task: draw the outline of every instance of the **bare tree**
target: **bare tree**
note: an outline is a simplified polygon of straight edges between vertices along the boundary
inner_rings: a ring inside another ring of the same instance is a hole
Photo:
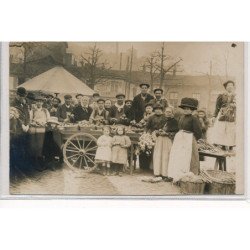
[[[161,51],[158,51],[157,54],[157,59],[158,63],[156,66],[160,74],[160,88],[163,88],[163,83],[165,79],[166,74],[175,68],[182,60],[181,58],[177,60],[173,63],[173,59],[172,57],[165,54],[165,50],[164,41],[161,48]],[[167,63],[168,62],[170,63]]]
[[[22,62],[23,76],[24,80],[26,79],[27,75],[27,64],[33,62],[33,60],[29,60],[29,57],[33,54],[34,50],[36,47],[41,45],[41,43],[35,42],[13,42],[9,44],[10,49],[11,48],[20,48],[20,49],[22,52]]]
[[[158,66],[158,59],[156,53],[152,53],[150,56],[145,59],[145,63],[143,65],[143,69],[148,70],[150,74],[150,80],[151,92],[153,89],[154,83],[158,76],[157,73],[158,69],[157,64]]]
[[[95,42],[94,46],[89,48],[88,51],[81,55],[81,63],[82,67],[85,72],[85,75],[88,85],[93,88],[95,84],[99,82],[101,79],[105,77],[110,69],[112,68],[108,66],[108,64],[107,60],[101,61],[101,57],[103,56],[102,50],[99,49]]]
[[[19,48],[19,52],[21,55],[21,62],[17,62],[22,65],[22,72],[20,76],[22,77],[22,81],[25,81],[27,77],[31,77],[34,73],[29,66],[32,63],[39,63],[40,60],[47,55],[53,55],[54,63],[58,65],[59,63],[59,65],[63,64],[63,61],[64,55],[61,50],[57,50],[54,45],[58,44],[59,43],[49,42],[11,42],[9,45],[10,48]]]

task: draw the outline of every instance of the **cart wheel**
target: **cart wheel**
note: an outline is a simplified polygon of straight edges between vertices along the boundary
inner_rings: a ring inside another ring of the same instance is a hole
[[[70,168],[74,170],[76,169],[91,170],[95,165],[95,155],[97,147],[97,139],[93,136],[91,134],[83,133],[77,133],[68,138],[68,139],[65,143],[63,149],[63,153],[64,161]]]

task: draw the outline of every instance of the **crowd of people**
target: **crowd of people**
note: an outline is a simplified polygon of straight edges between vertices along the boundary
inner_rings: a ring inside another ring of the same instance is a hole
[[[131,100],[126,100],[125,95],[121,93],[116,95],[116,99],[114,103],[109,99],[101,98],[97,92],[90,98],[82,93],[73,96],[68,94],[64,96],[64,104],[59,98],[52,95],[38,96],[28,92],[22,86],[17,89],[16,96],[9,106],[13,109],[10,113],[11,152],[10,159],[12,165],[20,164],[30,167],[25,160],[27,155],[34,151],[32,164],[43,161],[44,157],[49,158],[49,162],[56,157],[62,163],[62,156],[60,148],[55,145],[57,151],[51,156],[53,142],[52,135],[52,129],[60,123],[75,123],[86,121],[91,124],[104,125],[103,134],[98,140],[98,148],[96,154],[96,163],[104,167],[109,174],[110,162],[115,164],[116,173],[120,173],[121,169],[128,157],[126,152],[131,143],[129,139],[124,133],[124,126],[137,126],[149,133],[157,132],[157,138],[151,161],[143,151],[139,156],[139,164],[141,169],[149,169],[152,164],[154,175],[163,177],[165,181],[177,180],[182,172],[190,171],[198,175],[200,168],[197,141],[202,138],[206,140],[206,133],[209,125],[205,110],[198,110],[198,100],[187,97],[182,99],[180,106],[183,112],[177,112],[163,96],[164,92],[162,88],[155,88],[153,96],[149,92],[149,84],[143,82],[140,86],[140,93]],[[235,145],[235,113],[236,106],[234,89],[236,84],[232,81],[227,81],[224,85],[226,92],[218,96],[213,121],[217,132],[215,144],[223,146],[224,149],[232,149]],[[43,127],[45,136],[28,137],[32,127]],[[117,124],[117,136],[111,137],[108,125]],[[27,148],[33,147],[33,151]]]

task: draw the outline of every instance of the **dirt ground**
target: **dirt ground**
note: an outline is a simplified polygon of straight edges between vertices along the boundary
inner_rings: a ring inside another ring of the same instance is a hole
[[[122,177],[118,176],[103,176],[99,174],[89,173],[81,171],[74,172],[64,165],[63,168],[55,171],[47,170],[33,177],[27,177],[21,180],[11,182],[10,189],[10,194],[20,194],[31,195],[35,194],[48,195],[88,195],[101,196],[106,195],[110,196],[115,195],[169,195],[180,194],[179,187],[166,182],[151,183],[143,182],[141,179],[146,176],[151,176],[152,174],[148,172],[141,172],[137,171],[132,175],[125,173]]]
[[[99,174],[86,172],[78,170],[75,172],[68,168],[65,163],[62,168],[55,171],[47,170],[35,173],[29,177],[26,176],[15,181],[11,181],[10,190],[10,194],[35,195],[35,194],[42,195],[81,195],[92,196],[133,195],[177,195],[181,193],[179,187],[171,183],[163,182],[153,183],[143,182],[141,178],[152,176],[153,172],[142,172],[137,169],[132,175],[125,173],[122,177],[116,176],[103,176]],[[206,157],[205,161],[201,162],[201,169],[213,169],[215,161],[213,158]],[[231,157],[227,159],[227,171],[231,172],[235,172],[235,157]]]

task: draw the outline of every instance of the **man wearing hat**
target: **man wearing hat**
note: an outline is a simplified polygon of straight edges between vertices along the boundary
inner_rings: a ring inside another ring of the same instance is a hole
[[[45,100],[42,96],[37,96],[36,99],[36,108],[31,110],[30,115],[30,122],[31,120],[30,127],[31,125],[30,134],[30,154],[32,158],[33,162],[33,166],[38,170],[40,171],[44,170],[43,159],[43,148],[44,144],[45,126],[50,117],[49,111],[45,108],[44,109],[43,104]]]
[[[58,120],[61,122],[69,122],[71,118],[70,119],[71,115],[71,114],[73,110],[72,101],[72,96],[70,95],[66,95],[64,96],[65,102],[65,103],[60,106],[59,107],[57,113]]]
[[[154,104],[159,104],[163,107],[163,111],[165,111],[166,107],[170,106],[168,105],[168,101],[164,98],[162,97],[163,95],[163,89],[161,88],[157,88],[155,89],[154,90],[154,97],[155,95],[154,99],[153,99],[149,102],[154,106],[156,105]]]
[[[51,116],[56,117],[57,115],[58,108],[61,103],[61,101],[58,97],[54,97],[52,101],[52,106],[50,110],[49,111]]]
[[[28,153],[29,152],[28,147],[28,135],[27,133],[29,129],[30,117],[29,110],[26,99],[27,93],[26,89],[20,86],[17,90],[15,99],[10,103],[10,107],[14,108],[18,113],[18,119],[14,117],[10,117],[10,126],[15,129],[10,130],[14,132],[10,134],[10,165],[15,167],[22,168],[22,169],[27,167]]]
[[[46,93],[45,98],[43,105],[43,108],[47,108],[45,109],[50,110],[52,107],[52,101],[54,96],[51,94],[47,94]]]
[[[77,100],[77,102],[76,107],[77,105],[81,106],[83,95],[84,94],[79,94],[81,93],[78,94],[75,96]]]
[[[107,110],[106,111],[104,106],[105,100],[101,98],[97,100],[97,104],[99,106],[95,109],[93,109],[93,111],[90,117],[89,121],[94,124],[99,126],[100,125],[108,124],[109,116],[109,112]]]
[[[98,106],[97,102],[100,98],[100,94],[98,93],[94,93],[92,97],[92,100],[90,106],[93,110],[98,108]]]
[[[140,85],[141,93],[134,97],[132,104],[133,119],[134,120],[138,123],[143,117],[143,116],[145,109],[145,105],[153,99],[155,98],[147,92],[150,86],[148,83],[143,83],[141,84]]]
[[[125,114],[125,105],[124,101],[125,99],[125,95],[121,93],[119,94],[117,94],[116,97],[117,100],[115,104],[111,107],[109,117],[110,124],[121,124],[126,125],[127,121],[127,118]]]
[[[92,114],[93,110],[89,105],[89,98],[86,96],[82,96],[81,101],[81,103],[74,107],[73,111],[72,112],[73,118],[72,118],[74,122],[84,121],[89,121],[90,115]]]
[[[126,116],[128,119],[128,121],[131,121],[133,119],[132,108],[131,109],[132,105],[132,100],[128,100],[130,99],[126,100],[125,101],[124,112]]]

